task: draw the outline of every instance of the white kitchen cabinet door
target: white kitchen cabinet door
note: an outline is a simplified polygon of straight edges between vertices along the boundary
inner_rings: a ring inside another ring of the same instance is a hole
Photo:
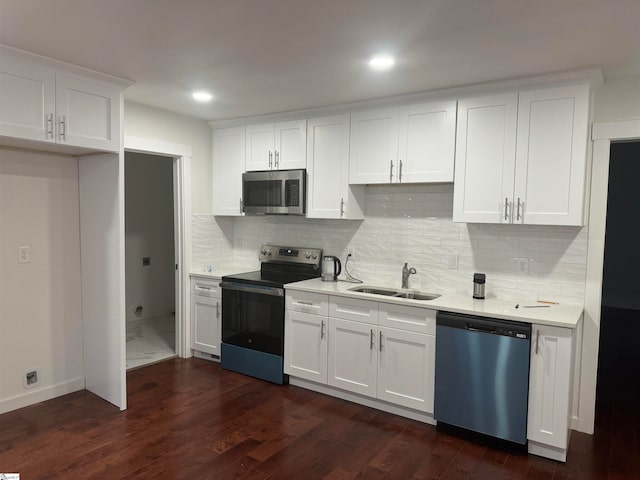
[[[274,124],[274,147],[273,168],[281,170],[290,169],[302,169],[306,168],[307,161],[306,156],[307,152],[306,143],[306,120],[294,120],[296,121],[281,122]]]
[[[221,328],[221,298],[192,295],[191,300],[192,343],[191,348],[198,351],[220,356]]]
[[[355,113],[351,115],[351,128],[349,174],[349,184],[369,184],[392,183],[396,181],[399,167],[397,158],[398,142],[398,128],[399,124],[397,109],[384,109],[380,110]]]
[[[55,75],[52,70],[13,58],[0,53],[0,135],[40,141],[55,142]]]
[[[357,186],[349,187],[349,141],[350,119],[348,115],[308,119],[307,150],[307,170],[308,174],[307,191],[307,217],[312,218],[359,219],[364,218],[364,192],[363,187]]]
[[[515,204],[514,223],[553,225],[571,225],[580,226],[584,224],[584,203],[588,125],[589,87],[585,84],[580,85],[546,88],[520,92],[518,104],[518,125],[514,200]]]
[[[378,330],[376,326],[352,321],[334,318],[329,318],[328,375],[328,384],[332,386],[371,397],[376,397],[377,357],[377,336]]]
[[[434,408],[435,352],[435,336],[422,334],[389,328],[380,327],[378,337],[378,363],[377,398],[400,405],[433,414]]]
[[[455,161],[453,218],[454,222],[483,223],[511,223],[515,161],[517,107],[517,92],[462,100],[458,102],[458,118]]]
[[[264,124],[250,125],[246,126],[246,154],[245,171],[256,171],[274,169],[274,126],[272,122]]]
[[[567,449],[569,436],[568,437],[572,386],[573,379],[572,372],[573,350],[573,329],[540,325],[533,325],[530,361],[530,377],[528,415],[527,438],[538,443],[560,449]]]
[[[310,314],[297,311],[287,310],[285,316],[285,337],[284,372],[290,375],[324,384],[327,384],[327,340],[328,320],[326,316]]]
[[[419,104],[401,108],[399,116],[398,172],[397,181],[401,183],[436,182],[453,182],[456,124],[456,101],[443,102]]]
[[[213,134],[213,211],[214,215],[238,216],[242,214],[242,174],[244,170],[245,154],[245,128],[241,127],[216,129]]]
[[[120,147],[120,89],[77,77],[57,74],[56,79],[56,106],[57,142],[82,147],[118,152]]]

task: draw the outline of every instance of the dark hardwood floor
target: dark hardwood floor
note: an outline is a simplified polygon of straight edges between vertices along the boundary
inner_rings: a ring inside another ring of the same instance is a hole
[[[194,358],[170,360],[128,373],[128,408],[124,413],[85,390],[0,416],[0,472],[20,472],[22,479],[202,479],[379,479],[623,479],[639,478],[638,421],[630,423],[612,414],[594,437],[573,432],[567,464],[522,454],[506,453],[439,432],[435,427],[290,386],[278,386],[223,370],[216,364]]]

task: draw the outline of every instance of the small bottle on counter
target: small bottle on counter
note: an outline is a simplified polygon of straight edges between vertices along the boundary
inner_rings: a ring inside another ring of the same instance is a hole
[[[473,277],[473,299],[485,299],[485,288],[486,278],[485,274],[481,273],[475,273]]]

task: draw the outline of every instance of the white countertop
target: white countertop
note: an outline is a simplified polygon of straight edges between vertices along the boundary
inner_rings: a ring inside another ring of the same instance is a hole
[[[323,282],[318,278],[285,285],[285,289],[373,300],[380,302],[419,307],[466,314],[539,324],[570,328],[576,328],[582,318],[583,306],[558,304],[539,308],[522,308],[523,305],[544,305],[540,303],[530,302],[505,301],[497,298],[487,298],[483,300],[475,300],[469,296],[465,296],[454,293],[444,293],[437,299],[426,301],[399,298],[349,291],[348,289],[359,286],[376,286],[372,284],[359,284],[342,281],[334,282]],[[519,304],[519,308],[515,308],[515,304]],[[390,288],[384,286],[378,288]],[[428,293],[440,293],[436,291]]]
[[[211,272],[190,272],[190,277],[206,278],[211,279],[221,279],[221,277],[228,275],[232,275],[242,273],[259,270],[259,267],[255,268],[250,266],[233,265],[231,266],[226,266],[218,268],[214,268]]]

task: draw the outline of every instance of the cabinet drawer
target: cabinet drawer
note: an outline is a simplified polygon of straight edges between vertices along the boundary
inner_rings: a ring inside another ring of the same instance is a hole
[[[219,298],[221,297],[220,280],[218,279],[211,279],[191,278],[191,291],[192,295],[208,297],[214,297]]]
[[[428,334],[435,335],[436,310],[392,304],[379,303],[379,325],[409,331]]]
[[[287,291],[286,296],[286,309],[289,310],[326,316],[328,313],[328,295],[307,292],[293,291]]]
[[[378,302],[342,297],[331,296],[329,304],[329,317],[338,318],[357,321],[372,324],[378,324]]]

